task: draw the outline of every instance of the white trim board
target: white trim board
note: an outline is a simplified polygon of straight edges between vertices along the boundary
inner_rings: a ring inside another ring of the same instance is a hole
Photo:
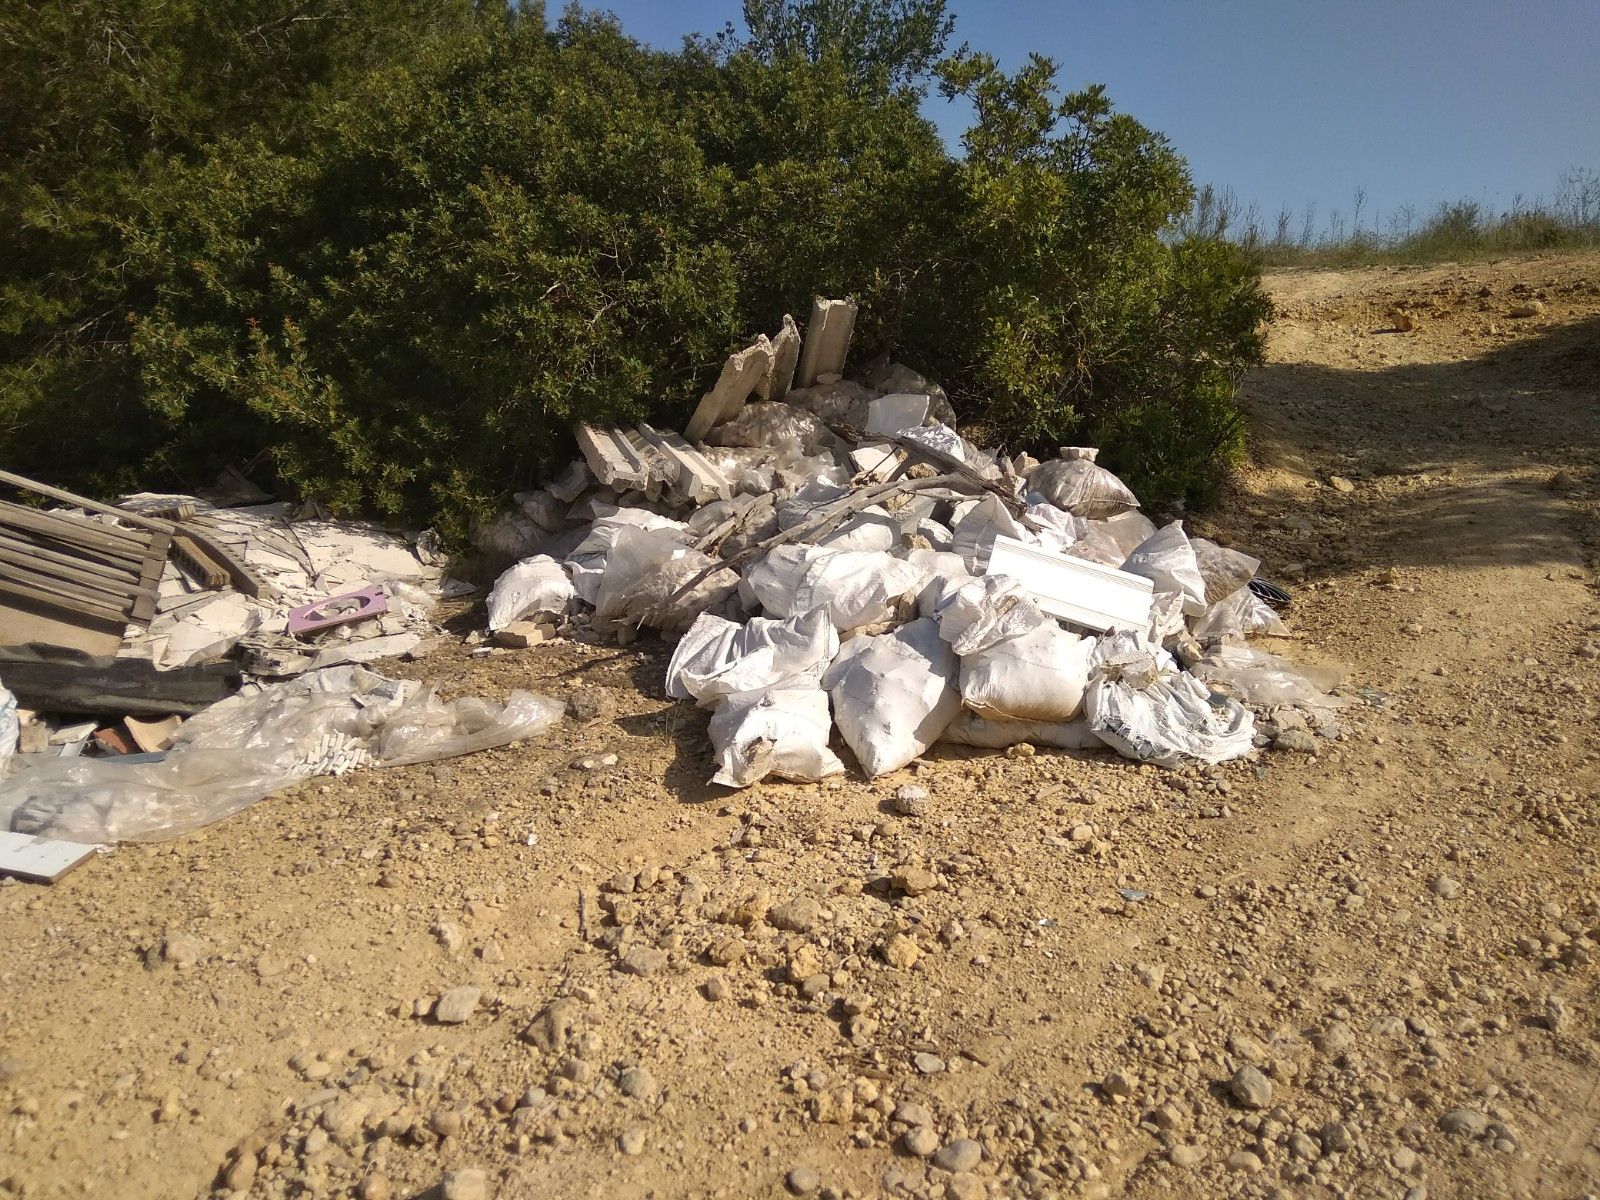
[[[0,830],[0,875],[13,875],[32,882],[52,883],[94,854],[101,846],[38,837]]]
[[[1016,577],[1032,595],[1041,612],[1100,633],[1113,629],[1140,632],[1149,626],[1154,584],[1148,579],[1125,571],[1042,549],[1003,535],[997,536],[990,554],[986,574]]]

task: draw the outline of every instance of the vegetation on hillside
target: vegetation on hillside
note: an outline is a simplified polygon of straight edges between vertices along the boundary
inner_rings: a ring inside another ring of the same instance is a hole
[[[1231,240],[1263,266],[1337,267],[1385,264],[1427,264],[1600,247],[1600,171],[1579,167],[1563,172],[1552,199],[1517,197],[1506,211],[1494,212],[1476,200],[1443,201],[1425,216],[1405,205],[1380,223],[1368,213],[1366,191],[1357,188],[1349,214],[1334,209],[1320,226],[1314,204],[1297,216],[1284,209],[1269,224],[1255,205],[1245,206],[1232,191],[1205,185],[1178,226],[1188,237]]]
[[[729,350],[793,311],[803,322],[813,293],[861,298],[857,361],[886,350],[945,382],[959,411],[1035,451],[1090,438],[1149,500],[1199,499],[1241,444],[1233,385],[1259,354],[1258,325],[1268,311],[1248,257],[1224,238],[1179,226],[1194,197],[1184,162],[1162,137],[1115,110],[1100,88],[1061,94],[1052,63],[1037,57],[1011,76],[980,52],[945,53],[952,23],[943,0],[747,0],[745,28],[656,52],[593,12],[442,0],[17,0],[0,22],[0,348],[0,460],[28,472],[89,489],[194,487],[228,462],[250,463],[286,491],[456,535],[568,455],[574,420],[680,423]],[[920,110],[931,87],[973,101],[975,122],[953,156]]]

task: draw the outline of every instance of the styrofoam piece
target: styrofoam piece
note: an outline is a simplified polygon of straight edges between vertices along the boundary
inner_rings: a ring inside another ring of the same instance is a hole
[[[1154,587],[1150,579],[1036,547],[1000,534],[990,550],[987,574],[1013,576],[1020,580],[1043,613],[1097,632],[1113,630],[1140,632],[1148,628]]]
[[[929,412],[930,398],[924,394],[900,393],[882,396],[869,402],[865,433],[871,436],[895,436],[907,430],[921,426],[926,420]]]
[[[34,882],[51,883],[96,853],[101,847],[97,844],[87,844],[43,838],[19,833],[0,831],[0,876],[10,875]]]

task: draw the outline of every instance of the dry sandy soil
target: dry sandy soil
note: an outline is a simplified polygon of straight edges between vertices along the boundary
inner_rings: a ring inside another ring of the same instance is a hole
[[[884,779],[726,793],[711,787],[704,715],[662,698],[663,648],[560,645],[472,660],[458,644],[408,668],[457,692],[529,687],[572,698],[578,715],[548,738],[440,765],[316,781],[175,844],[117,849],[52,887],[0,886],[0,1196],[739,1197],[805,1192],[830,1197],[1579,1197],[1600,1191],[1599,611],[1594,588],[1600,458],[1600,256],[1478,266],[1277,275],[1270,361],[1247,382],[1257,448],[1232,493],[1197,529],[1265,557],[1265,573],[1294,587],[1295,658],[1343,667],[1353,703],[1318,753],[1271,753],[1209,772],[1165,773],[1104,755],[948,756]],[[413,1015],[462,984],[482,989],[475,1012],[458,1025]],[[912,782],[928,793],[908,816],[892,797]],[[1419,328],[1390,333],[1398,306]],[[1542,314],[1507,316],[1537,297]]]

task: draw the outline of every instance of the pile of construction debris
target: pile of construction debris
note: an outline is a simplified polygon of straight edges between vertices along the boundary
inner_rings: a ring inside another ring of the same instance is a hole
[[[632,429],[578,428],[581,459],[475,535],[481,550],[519,560],[498,579],[487,603],[490,639],[519,649],[565,635],[631,638],[643,627],[679,639],[666,679],[668,694],[708,707],[719,783],[744,787],[768,775],[813,782],[846,769],[830,744],[834,728],[869,777],[900,768],[939,742],[985,747],[1110,748],[1136,760],[1171,766],[1236,759],[1268,741],[1267,729],[1334,735],[1339,702],[1327,677],[1312,678],[1247,639],[1289,634],[1275,607],[1289,598],[1256,576],[1259,560],[1146,518],[1135,495],[1085,448],[1067,448],[1049,462],[982,449],[960,435],[944,391],[907,367],[880,360],[857,382],[842,378],[856,312],[853,301],[817,300],[803,350],[795,323],[733,355],[680,436],[642,424]]]
[[[558,719],[558,703],[520,692],[500,706],[467,699],[446,705],[426,687],[385,678],[359,666],[380,658],[420,654],[439,633],[430,616],[436,599],[473,590],[445,577],[436,537],[413,537],[271,501],[234,471],[205,497],[139,494],[108,505],[1,471],[0,483],[53,508],[0,501],[0,873],[16,862],[58,862],[60,855],[37,838],[106,842],[171,837],[218,819],[300,778],[464,753],[528,735]]]

